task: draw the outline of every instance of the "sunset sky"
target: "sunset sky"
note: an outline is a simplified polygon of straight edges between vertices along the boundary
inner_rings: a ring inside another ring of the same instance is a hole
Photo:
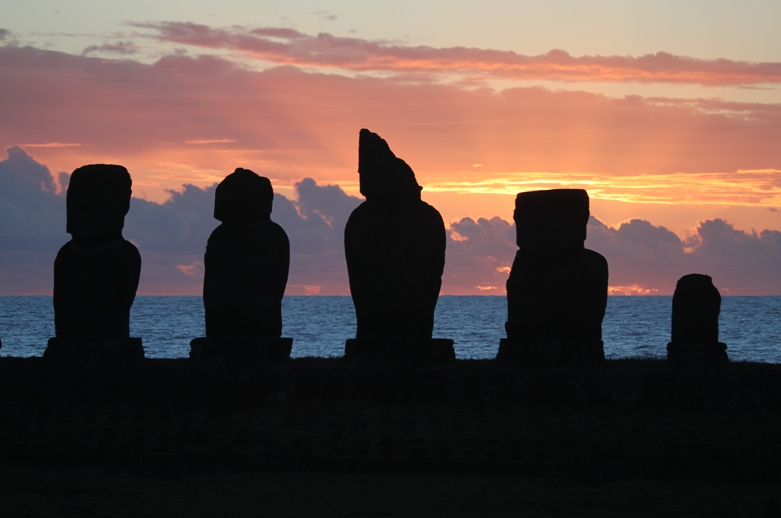
[[[442,294],[502,294],[515,251],[512,217],[515,194],[522,191],[563,187],[586,188],[592,197],[588,247],[605,255],[610,265],[611,294],[671,294],[680,275],[709,273],[722,294],[781,294],[781,45],[778,40],[781,1],[583,1],[271,1],[8,1],[0,9],[0,294],[51,294],[51,266],[58,248],[66,242],[63,189],[69,172],[87,163],[119,163],[132,173],[134,199],[124,234],[140,248],[144,263],[139,294],[201,294],[204,242],[217,223],[212,217],[214,184],[240,166],[270,178],[278,195],[272,217],[288,231],[293,251],[288,294],[349,294],[341,240],[346,217],[360,201],[357,170],[358,131],[365,127],[380,134],[415,171],[426,201],[440,210],[450,230]]]

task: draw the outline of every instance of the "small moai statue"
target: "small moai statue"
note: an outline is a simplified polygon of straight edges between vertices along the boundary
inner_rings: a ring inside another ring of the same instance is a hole
[[[345,354],[349,357],[391,357],[402,361],[425,362],[447,362],[455,359],[452,339],[433,339],[434,314],[440,289],[445,260],[446,234],[443,219],[435,208],[421,200],[421,191],[411,167],[403,160],[395,156],[384,139],[366,129],[361,129],[359,137],[359,159],[360,191],[367,199],[353,211],[346,224],[344,242],[350,289],[357,320],[356,338],[347,340]]]
[[[129,209],[132,181],[127,169],[121,165],[94,164],[78,168],[72,174],[66,196],[67,231],[73,238],[59,250],[54,265],[54,283],[53,298],[56,338],[50,339],[44,355],[46,360],[89,363],[130,363],[143,360],[144,354],[141,338],[131,338],[129,328],[130,310],[134,300],[140,277],[141,257],[136,247],[122,237],[124,218]]]
[[[578,189],[558,189],[554,190],[525,192],[517,195],[514,216],[516,225],[518,249],[507,284],[508,320],[506,324],[507,339],[501,340],[497,360],[525,365],[573,365],[577,366],[598,365],[604,361],[604,357],[601,326],[607,302],[608,266],[604,257],[584,247],[589,216],[589,199],[586,191]]]
[[[727,365],[729,361],[726,351],[727,346],[719,341],[719,332],[718,323],[721,301],[721,297],[710,276],[702,274],[688,274],[678,280],[673,298],[672,309],[671,341],[667,347],[669,364],[676,367],[691,368],[708,368]]]
[[[282,338],[282,301],[287,283],[290,257],[290,247],[288,237],[282,227],[270,219],[274,194],[270,180],[247,169],[238,168],[218,185],[215,196],[214,217],[222,223],[209,236],[204,259],[205,271],[203,291],[206,337],[191,340],[191,358],[202,363],[277,361],[289,358],[292,346],[292,338]]]

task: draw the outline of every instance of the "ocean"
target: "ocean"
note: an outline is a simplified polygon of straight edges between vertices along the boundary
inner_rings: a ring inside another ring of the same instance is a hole
[[[645,297],[609,297],[603,328],[604,349],[607,358],[664,358],[669,339],[672,296],[649,296]],[[292,357],[314,356],[325,357],[342,356],[345,340],[355,335],[355,316],[351,299],[347,296],[290,296],[283,299],[283,335],[294,338]],[[201,298],[176,296],[138,296],[131,311],[131,335],[142,337],[147,358],[179,358],[188,356],[190,339],[204,335],[204,318]],[[500,339],[505,337],[506,298],[493,296],[440,296],[436,312],[434,337],[454,339],[457,358],[487,359],[495,357]],[[781,363],[781,297],[735,297],[723,297],[720,319],[720,340],[728,345],[727,353],[732,360]],[[49,337],[54,335],[52,300],[47,296],[0,296],[0,356],[26,357],[42,355]]]

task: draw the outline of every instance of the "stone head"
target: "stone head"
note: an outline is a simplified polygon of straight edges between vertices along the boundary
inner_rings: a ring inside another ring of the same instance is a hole
[[[391,151],[387,142],[378,135],[366,129],[361,129],[359,136],[359,158],[360,192],[368,199],[389,199],[410,197],[419,199],[422,188],[417,183],[414,172],[406,162],[398,157]]]
[[[124,218],[129,209],[132,183],[131,178],[126,168],[120,165],[100,164],[81,166],[72,173],[66,196],[66,209],[67,217],[66,230],[75,239],[89,239],[89,240],[120,237],[124,224]]]
[[[590,215],[589,208],[589,199],[587,191],[580,189],[553,189],[555,190],[535,191],[519,193],[516,198],[514,216],[517,234],[517,245],[522,249],[530,247],[538,250],[557,251],[583,247],[586,239],[587,224]]]
[[[245,226],[269,220],[272,209],[274,195],[272,185],[268,178],[260,176],[248,169],[238,168],[228,176],[217,186],[215,195],[214,218],[229,226]]]

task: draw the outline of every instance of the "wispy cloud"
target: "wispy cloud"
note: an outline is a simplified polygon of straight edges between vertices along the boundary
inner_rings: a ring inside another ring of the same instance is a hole
[[[139,50],[132,41],[119,41],[116,43],[108,43],[100,45],[92,45],[87,47],[82,51],[82,55],[87,55],[95,53],[104,53],[124,55],[130,55],[137,54]]]
[[[50,147],[46,158],[55,170],[69,170],[97,160],[121,163],[139,173],[138,186],[158,200],[166,188],[182,183],[206,185],[239,165],[259,169],[289,185],[316,170],[318,179],[346,186],[355,179],[357,129],[370,127],[388,138],[415,170],[426,192],[516,193],[522,190],[570,185],[587,187],[594,197],[628,202],[748,204],[780,206],[781,105],[714,100],[627,96],[619,99],[587,92],[557,91],[540,87],[508,89],[501,91],[463,89],[455,85],[393,82],[379,77],[348,77],[283,66],[257,71],[244,69],[223,58],[211,56],[166,55],[150,65],[133,60],[73,55],[30,47],[0,46],[0,103],[4,116],[15,125],[0,125],[0,147],[27,142],[26,149]],[[274,37],[294,37],[292,29],[273,29]],[[56,147],[66,148],[55,157]]]
[[[239,27],[217,28],[187,22],[148,22],[131,24],[138,28],[148,30],[159,40],[198,47],[239,51],[257,59],[280,64],[334,68],[358,72],[408,73],[413,72],[471,74],[510,79],[593,82],[671,83],[719,86],[734,85],[750,85],[781,82],[781,62],[746,62],[723,59],[703,60],[662,52],[641,56],[573,56],[562,50],[552,50],[544,55],[528,56],[511,51],[462,47],[439,48],[427,46],[408,46],[388,41],[343,37],[325,33],[311,35],[293,29],[272,27],[250,28]]]
[[[514,195],[522,191],[559,188],[578,188],[588,190],[592,198],[633,203],[671,204],[734,205],[776,207],[781,206],[781,170],[767,170],[723,172],[704,172],[610,176],[600,174],[571,172],[563,173],[539,172],[527,172],[507,173],[486,178],[457,181],[430,181],[426,186],[427,191],[440,192]]]
[[[313,14],[318,17],[322,19],[330,21],[334,21],[337,19],[337,15],[329,11],[325,10],[318,10],[320,11],[315,11]]]
[[[21,144],[22,147],[29,148],[56,148],[79,147],[83,145],[79,143],[73,143],[51,142],[47,142],[45,143],[33,143]]]
[[[193,145],[204,145],[215,144],[230,143],[234,143],[238,141],[234,139],[194,139],[192,140],[185,140],[184,144]]]

